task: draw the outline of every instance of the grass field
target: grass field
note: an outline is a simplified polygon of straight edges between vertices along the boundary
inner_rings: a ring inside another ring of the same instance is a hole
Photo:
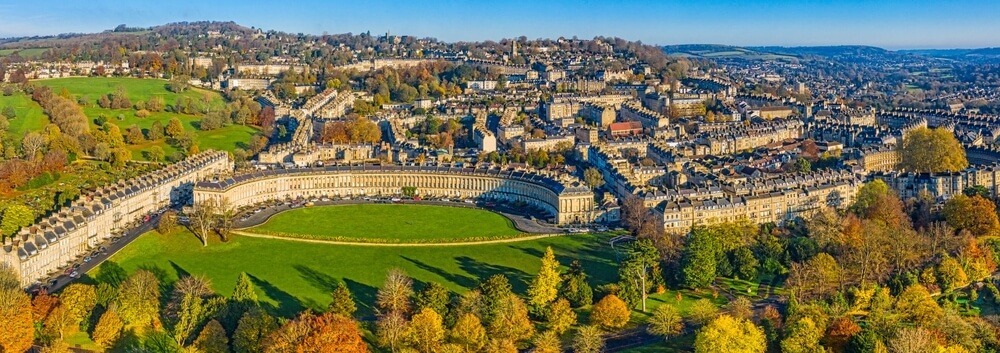
[[[6,96],[0,95],[0,109],[10,106],[14,108],[16,115],[15,119],[8,119],[9,125],[9,133],[13,136],[22,136],[28,132],[41,130],[49,123],[49,119],[43,112],[42,108],[28,96],[20,91],[10,96]]]
[[[256,130],[248,126],[232,125],[210,131],[198,131],[197,124],[202,115],[191,115],[167,112],[156,112],[145,118],[135,117],[135,109],[107,109],[99,107],[96,102],[102,96],[113,92],[120,86],[124,88],[127,95],[133,104],[139,101],[145,101],[154,96],[162,97],[167,105],[172,105],[181,97],[188,97],[198,101],[207,100],[212,107],[220,108],[225,104],[220,93],[194,88],[180,94],[167,91],[165,87],[167,81],[154,79],[91,77],[75,77],[32,81],[35,83],[50,87],[58,94],[64,89],[71,94],[88,102],[83,108],[84,112],[93,122],[97,117],[104,115],[123,130],[135,124],[145,131],[157,120],[164,127],[171,118],[178,118],[188,130],[195,131],[199,148],[203,150],[210,149],[230,151],[240,148],[244,148]],[[162,147],[168,156],[177,150],[166,143],[165,138],[136,145],[130,145],[129,149],[133,152],[133,159],[145,160],[144,152],[155,146]]]
[[[379,204],[361,204],[311,207],[290,210],[275,215],[265,223],[249,230],[256,233],[316,239],[322,239],[393,242],[458,241],[473,239],[491,239],[511,237],[523,234],[514,228],[511,221],[499,214],[484,210],[458,207],[423,205]]]
[[[390,268],[402,268],[414,278],[418,289],[429,281],[437,281],[456,293],[475,286],[482,280],[496,273],[507,274],[516,292],[524,294],[531,277],[537,272],[544,249],[551,245],[561,263],[568,266],[574,258],[580,260],[595,285],[616,280],[615,258],[607,244],[608,235],[576,235],[500,244],[441,247],[389,247],[328,245],[269,239],[238,237],[227,243],[211,243],[204,248],[191,233],[179,231],[165,235],[153,232],[144,235],[112,257],[112,261],[129,272],[142,268],[151,270],[168,283],[187,273],[208,276],[220,294],[229,295],[240,272],[247,272],[254,281],[261,299],[272,306],[273,311],[287,317],[305,308],[324,310],[330,301],[330,294],[335,283],[344,282],[355,294],[362,315],[370,315],[375,293]]]
[[[37,58],[39,56],[50,48],[28,48],[26,49],[0,49],[0,57],[12,55],[13,53],[17,52],[22,58],[31,59]]]

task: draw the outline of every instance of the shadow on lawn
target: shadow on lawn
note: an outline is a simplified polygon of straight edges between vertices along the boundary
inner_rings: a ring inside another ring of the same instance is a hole
[[[602,284],[617,280],[617,267],[614,263],[614,256],[608,246],[603,239],[597,238],[590,241],[586,244],[582,244],[570,246],[566,245],[551,245],[556,255],[556,259],[562,266],[567,267],[574,261],[579,261],[588,277],[592,283]],[[535,248],[527,247],[513,246],[512,248],[516,249],[539,259],[539,267],[541,258],[544,254],[544,250]]]
[[[515,292],[522,293],[526,291],[528,281],[530,281],[530,276],[525,272],[515,268],[491,264],[484,263],[467,256],[461,256],[456,258],[460,268],[464,271],[474,276],[481,282],[494,275],[499,274],[506,276]]]
[[[269,282],[253,275],[249,275],[252,282],[257,286],[262,289],[267,296],[278,303],[277,307],[265,302],[260,303],[266,310],[284,317],[292,317],[306,308],[297,298],[286,292],[280,289]]]
[[[345,278],[344,281],[347,287],[353,295],[357,309],[358,309],[355,316],[363,320],[372,320],[375,318],[375,314],[373,305],[376,301],[376,296],[377,288]]]
[[[437,275],[441,277],[445,280],[453,283],[464,288],[472,288],[478,284],[478,279],[462,275],[448,272],[436,267],[427,264],[419,260],[414,259],[404,256],[400,256],[405,260],[409,261],[420,269]]]

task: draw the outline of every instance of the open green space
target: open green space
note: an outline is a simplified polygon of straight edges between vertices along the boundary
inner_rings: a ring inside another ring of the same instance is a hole
[[[9,56],[16,52],[20,57],[28,59],[33,59],[38,57],[50,48],[27,48],[25,49],[0,49],[0,57]]]
[[[562,264],[567,266],[574,260],[579,260],[595,285],[606,283],[616,279],[617,270],[615,257],[607,243],[609,235],[581,234],[497,244],[437,247],[433,246],[406,247],[362,246],[344,246],[247,237],[237,237],[225,243],[211,242],[206,248],[188,231],[177,231],[166,235],[153,232],[145,234],[114,255],[110,261],[130,273],[138,269],[150,269],[168,284],[184,274],[204,275],[213,281],[216,292],[229,296],[239,274],[245,272],[250,275],[262,300],[271,306],[275,313],[288,317],[306,308],[324,311],[331,300],[330,294],[336,283],[345,283],[354,294],[362,315],[371,315],[376,292],[389,269],[401,268],[414,278],[418,289],[429,281],[439,282],[454,292],[462,292],[494,274],[507,275],[517,293],[524,293],[531,278],[537,271],[545,248],[551,246]],[[87,274],[100,280],[102,269]],[[108,262],[101,267],[115,267]]]
[[[275,215],[263,224],[247,230],[254,233],[301,238],[348,241],[391,243],[442,242],[498,239],[515,237],[521,234],[505,216],[485,210],[471,208],[425,205],[384,204],[359,204],[310,207],[290,210]]]
[[[0,95],[0,110],[9,106],[13,108],[16,115],[14,119],[8,119],[9,125],[9,133],[13,136],[22,136],[28,132],[41,130],[49,123],[49,119],[43,112],[42,108],[28,96],[21,92],[17,92],[10,96],[6,96]]]
[[[106,109],[97,105],[97,101],[101,96],[112,93],[119,87],[123,87],[131,103],[146,101],[152,96],[161,96],[168,107],[184,96],[207,104],[214,109],[222,108],[225,103],[220,93],[196,88],[192,88],[182,93],[169,92],[166,88],[167,81],[158,79],[91,77],[74,77],[32,81],[51,88],[58,94],[64,89],[75,97],[88,103],[82,109],[92,122],[102,115],[122,129],[135,125],[146,131],[157,121],[165,127],[171,118],[178,118],[187,129],[195,132],[197,143],[201,150],[212,149],[230,151],[240,148],[246,148],[249,141],[256,131],[253,127],[238,125],[230,125],[211,131],[198,130],[198,124],[202,116],[167,112],[152,112],[148,117],[137,117],[135,109]],[[144,151],[148,151],[153,146],[159,146],[169,155],[178,151],[167,143],[165,139],[158,139],[141,144],[128,146],[133,153],[133,159],[145,161]],[[41,115],[41,108],[35,105]]]

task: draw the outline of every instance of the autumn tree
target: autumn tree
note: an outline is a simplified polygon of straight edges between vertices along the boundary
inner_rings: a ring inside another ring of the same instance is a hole
[[[937,282],[942,291],[946,292],[969,285],[969,279],[963,268],[959,262],[950,256],[944,255],[938,264],[935,270],[937,277]]]
[[[358,323],[349,317],[334,313],[326,313],[321,315],[309,317],[308,328],[296,352],[306,353],[368,353],[368,348],[363,339],[361,329]]]
[[[0,319],[0,352],[23,352],[28,350],[31,346],[35,337],[35,332],[32,319],[31,299],[21,288],[17,273],[12,268],[0,263]]]
[[[432,309],[428,308],[424,308],[412,318],[406,334],[407,341],[420,352],[425,353],[433,353],[439,350],[445,338],[445,331],[442,317]]]
[[[945,129],[932,129],[921,127],[913,130],[905,134],[900,151],[902,169],[919,172],[933,172],[956,171],[966,168],[968,164],[965,151],[961,144],[955,137],[953,133]]]
[[[576,353],[599,353],[603,351],[604,343],[603,333],[599,327],[593,326],[583,326],[578,328],[573,340],[573,351]]]
[[[788,288],[795,294],[797,298],[806,299],[819,298],[831,295],[838,289],[841,283],[843,270],[833,257],[825,253],[820,253],[806,261],[804,264],[793,264],[787,283]]]
[[[840,317],[831,321],[822,340],[823,344],[831,348],[835,351],[844,351],[844,349],[854,336],[861,332],[861,327],[849,317]]]
[[[127,326],[141,332],[146,329],[158,325],[160,304],[160,282],[152,272],[145,270],[137,270],[122,283],[115,301],[118,309],[118,313]]]
[[[199,352],[206,353],[228,353],[229,351],[228,338],[224,329],[220,323],[216,320],[212,320],[207,323],[193,343],[193,345]]]
[[[710,322],[696,334],[694,349],[696,353],[730,352],[735,353],[762,353],[766,351],[766,339],[762,330],[750,321],[736,319],[728,315],[721,315]]]
[[[1000,220],[997,215],[996,206],[993,202],[978,195],[972,196],[967,196],[963,194],[959,194],[949,200],[944,204],[943,213],[945,219],[950,226],[958,230],[966,230],[976,237],[995,235],[1000,227]]]
[[[930,295],[926,288],[918,284],[907,287],[897,298],[894,307],[896,312],[902,314],[906,320],[922,326],[930,326],[943,315],[942,310]]]
[[[521,298],[515,295],[507,295],[500,298],[496,303],[486,330],[492,338],[517,342],[529,339],[534,333],[534,326],[529,317],[527,306]]]
[[[118,314],[116,308],[110,308],[102,314],[92,332],[92,338],[96,344],[102,347],[109,347],[117,341],[123,331],[124,323]]]
[[[540,312],[557,298],[561,280],[559,270],[560,263],[556,260],[552,247],[547,247],[541,261],[541,268],[535,277],[529,285],[528,290],[529,304],[535,312]]]
[[[219,209],[219,204],[215,198],[208,198],[195,204],[192,213],[189,215],[190,223],[193,233],[199,238],[203,246],[207,246],[209,236],[218,219]]]
[[[328,312],[342,315],[346,317],[352,317],[356,309],[356,305],[350,291],[346,285],[338,283],[332,293],[333,299],[328,308]]]
[[[591,189],[597,189],[603,186],[605,183],[603,176],[600,171],[596,168],[591,167],[585,170],[584,175],[584,180]]]
[[[817,326],[812,319],[805,317],[791,324],[785,337],[780,344],[782,352],[793,353],[804,353],[821,352],[825,349],[819,344],[823,334],[822,328]]]
[[[97,295],[94,286],[88,284],[78,283],[72,283],[65,287],[60,294],[60,301],[66,308],[69,312],[70,316],[77,326],[78,325],[89,318],[97,302]]]
[[[34,218],[31,209],[26,206],[19,204],[12,204],[3,209],[0,215],[0,238],[12,235],[22,228],[32,223]]]
[[[596,303],[591,310],[590,321],[591,324],[605,329],[612,330],[623,328],[629,321],[631,313],[626,303],[613,294],[609,294]]]
[[[533,350],[534,353],[562,353],[562,344],[559,336],[556,332],[550,331],[546,331],[539,334],[532,340]]]
[[[378,345],[384,348],[388,348],[390,352],[396,352],[400,347],[404,340],[407,329],[408,322],[401,312],[390,311],[377,317],[375,333]]]
[[[166,127],[164,131],[167,137],[174,139],[181,137],[184,133],[184,128],[182,122],[177,118],[171,118],[168,122]]]
[[[458,318],[454,326],[448,334],[448,340],[463,347],[465,352],[477,352],[486,344],[487,338],[486,331],[478,317],[470,313],[467,313]]]
[[[448,316],[448,305],[451,301],[451,292],[441,284],[436,282],[429,282],[416,296],[414,302],[418,311],[428,307],[443,316]]]
[[[549,330],[561,335],[572,326],[576,324],[577,320],[577,316],[566,299],[561,298],[551,303],[545,314],[545,322]]]
[[[695,325],[704,325],[716,318],[719,313],[719,308],[709,300],[705,298],[695,300],[688,312],[687,317],[690,322]]]
[[[410,311],[411,298],[414,292],[412,285],[413,281],[402,269],[394,268],[389,271],[383,285],[378,291],[376,295],[376,305],[380,314],[385,314],[395,312],[404,314]]]

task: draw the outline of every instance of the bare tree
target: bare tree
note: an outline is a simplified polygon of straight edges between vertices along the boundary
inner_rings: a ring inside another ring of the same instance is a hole
[[[216,222],[217,216],[218,202],[214,199],[211,198],[204,201],[196,203],[194,206],[194,211],[189,215],[191,229],[199,238],[204,246],[207,246],[207,242],[208,236],[213,227]]]
[[[223,198],[217,203],[216,208],[217,214],[216,231],[224,242],[229,240],[229,236],[233,227],[236,212],[227,198]]]
[[[22,140],[22,147],[24,154],[25,159],[31,160],[35,159],[38,153],[42,151],[46,143],[46,139],[37,132],[31,132],[26,134]]]

